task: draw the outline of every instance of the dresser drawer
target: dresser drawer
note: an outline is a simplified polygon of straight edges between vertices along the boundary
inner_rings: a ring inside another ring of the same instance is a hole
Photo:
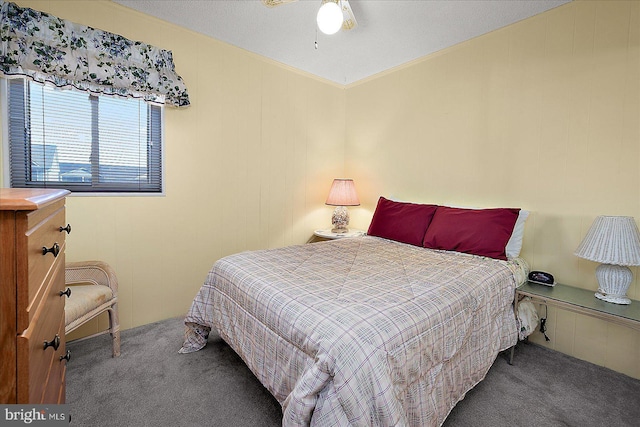
[[[27,265],[18,265],[19,282],[27,284],[19,288],[18,295],[18,330],[26,329],[34,314],[36,308],[40,305],[53,271],[57,268],[57,264],[64,263],[61,257],[64,253],[66,233],[60,231],[60,227],[65,226],[65,210],[64,205],[55,205],[48,209],[34,212],[27,219],[29,227],[24,234],[23,248],[19,247],[25,251],[26,255],[23,259]],[[50,249],[54,252],[43,253],[43,248]]]
[[[60,261],[55,263],[51,278],[47,283],[44,297],[34,312],[31,322],[28,327],[17,339],[18,369],[18,377],[29,380],[18,382],[18,403],[26,403],[53,402],[49,400],[43,400],[46,392],[48,398],[51,393],[47,388],[47,383],[51,383],[50,388],[60,388],[60,376],[65,372],[60,369],[60,356],[64,355],[65,345],[64,322],[64,298],[59,295],[60,290],[64,287],[64,255],[60,254]],[[53,343],[45,349],[44,342]],[[57,350],[52,344],[57,341]],[[57,387],[53,384],[58,383]]]
[[[63,339],[64,329],[64,315],[63,317],[58,330],[62,341],[61,345],[55,353],[51,362],[51,366],[46,381],[46,385],[42,403],[55,403],[60,404],[65,402],[65,388],[66,360],[61,358],[66,354],[66,346]]]

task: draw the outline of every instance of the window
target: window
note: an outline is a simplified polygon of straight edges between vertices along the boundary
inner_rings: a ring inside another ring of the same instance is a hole
[[[95,95],[71,89],[61,89],[19,78],[6,80],[10,181],[13,188],[43,187],[68,189],[73,192],[113,192],[162,193],[162,106],[149,104],[138,99]]]

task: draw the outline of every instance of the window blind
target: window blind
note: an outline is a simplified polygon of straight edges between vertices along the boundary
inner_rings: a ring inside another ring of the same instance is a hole
[[[12,187],[20,188],[33,187],[64,188],[74,192],[162,192],[162,107],[147,103],[139,99],[97,95],[71,89],[61,89],[23,79],[9,79],[7,84],[11,182]]]

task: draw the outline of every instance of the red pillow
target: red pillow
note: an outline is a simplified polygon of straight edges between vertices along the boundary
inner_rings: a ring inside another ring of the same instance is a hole
[[[468,209],[439,206],[424,237],[423,246],[427,248],[449,250],[506,260],[505,248],[514,228],[520,209],[501,208],[491,209]]]
[[[392,201],[382,197],[380,197],[369,228],[366,234],[393,240],[418,246],[422,246],[423,239],[426,231],[436,211],[437,205],[418,204]]]

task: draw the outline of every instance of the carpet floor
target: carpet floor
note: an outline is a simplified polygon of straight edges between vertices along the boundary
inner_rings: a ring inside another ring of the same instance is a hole
[[[252,427],[281,425],[281,409],[278,403],[257,380],[236,353],[213,332],[207,346],[201,351],[189,354],[178,354],[184,328],[181,318],[174,318],[121,332],[121,357],[111,358],[110,336],[106,335],[68,343],[72,356],[67,369],[67,394],[72,426],[213,426]],[[445,427],[523,426],[630,427],[640,425],[640,381],[605,368],[536,345],[520,343],[516,349],[514,365],[508,365],[506,354],[499,355],[485,379],[473,389],[458,403],[444,423]]]

